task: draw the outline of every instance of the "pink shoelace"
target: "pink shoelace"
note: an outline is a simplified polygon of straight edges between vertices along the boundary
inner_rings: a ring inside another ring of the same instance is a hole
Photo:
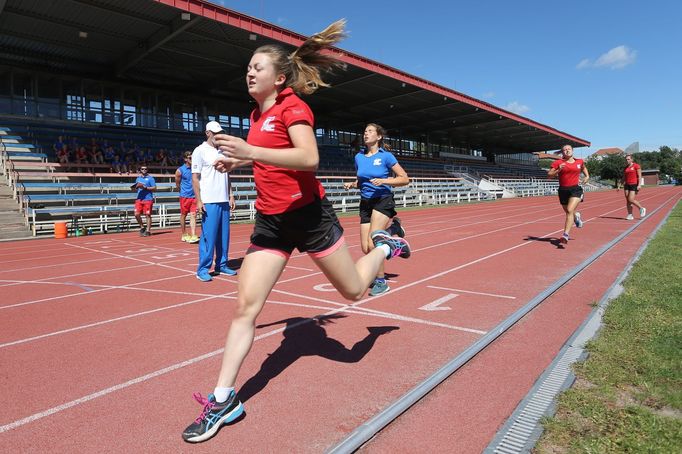
[[[201,414],[195,419],[195,423],[200,423],[204,420],[206,416],[215,405],[214,403],[210,401],[206,398],[200,393],[193,393],[193,397],[197,402],[203,406]]]

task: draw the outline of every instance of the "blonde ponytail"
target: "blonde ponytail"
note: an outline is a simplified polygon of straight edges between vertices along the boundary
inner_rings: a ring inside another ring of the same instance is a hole
[[[346,36],[344,30],[346,23],[345,19],[340,19],[330,25],[322,31],[310,37],[297,49],[288,55],[284,48],[278,45],[267,45],[259,47],[254,53],[266,53],[271,56],[276,72],[284,74],[286,79],[285,86],[290,87],[298,94],[306,95],[314,93],[320,87],[326,87],[330,86],[322,80],[321,71],[329,72],[335,69],[345,69],[346,65],[330,53],[324,54],[322,52],[341,40]]]

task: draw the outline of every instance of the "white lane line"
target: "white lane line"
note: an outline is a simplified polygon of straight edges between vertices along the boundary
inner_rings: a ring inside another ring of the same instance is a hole
[[[433,286],[429,285],[428,288],[438,289],[453,292],[466,293],[478,295],[495,297],[499,298],[510,299],[516,299],[516,297],[512,296],[501,295],[489,293],[472,291],[437,286]]]

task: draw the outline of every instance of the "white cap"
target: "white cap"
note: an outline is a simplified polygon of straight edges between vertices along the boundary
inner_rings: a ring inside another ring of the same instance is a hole
[[[219,123],[215,121],[211,121],[206,124],[205,130],[208,131],[215,133],[218,133],[223,131],[223,129]]]

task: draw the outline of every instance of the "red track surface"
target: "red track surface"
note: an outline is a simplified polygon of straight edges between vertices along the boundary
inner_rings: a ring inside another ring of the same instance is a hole
[[[259,319],[256,342],[240,374],[239,384],[248,415],[240,422],[222,429],[214,439],[196,447],[183,443],[179,434],[201,410],[191,397],[192,391],[212,392],[236,290],[236,279],[220,276],[209,284],[195,280],[196,246],[180,243],[178,231],[162,231],[147,239],[128,234],[5,243],[0,261],[0,367],[0,445],[10,452],[166,452],[170,451],[321,452],[338,443],[351,431],[425,379],[485,333],[633,224],[627,221],[621,192],[588,193],[580,209],[586,222],[563,251],[546,240],[559,235],[564,216],[555,197],[507,200],[481,204],[401,212],[414,253],[411,259],[390,261],[386,271],[393,274],[390,293],[351,304],[343,301],[305,255],[294,256]],[[680,188],[664,187],[644,190],[639,197],[650,213],[637,229],[361,449],[368,452],[414,452],[429,449],[451,452],[481,452],[500,426],[656,226],[682,196]],[[242,258],[252,226],[233,224],[230,258]],[[357,217],[342,218],[353,253],[359,255]],[[321,325],[305,321],[310,317],[328,314]],[[369,335],[368,327],[398,327]]]

